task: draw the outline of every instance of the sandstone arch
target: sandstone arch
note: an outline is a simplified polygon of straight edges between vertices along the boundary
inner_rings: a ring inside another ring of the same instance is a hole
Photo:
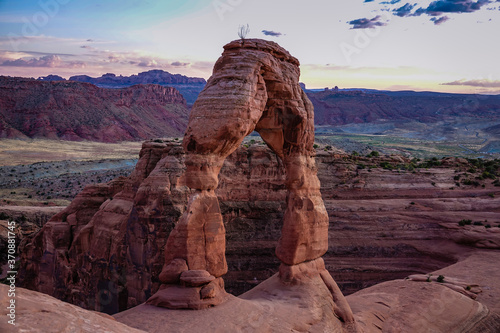
[[[286,169],[287,205],[282,230],[282,235],[275,253],[282,263],[280,270],[280,279],[288,283],[297,281],[299,275],[314,272],[320,274],[334,296],[334,301],[342,303],[339,312],[347,320],[352,320],[352,315],[335,283],[324,267],[321,257],[328,249],[328,216],[321,197],[314,157],[314,117],[313,106],[299,85],[299,61],[275,43],[256,39],[243,41],[234,41],[224,46],[224,52],[215,64],[212,75],[193,107],[183,144],[186,152],[186,164],[185,179],[186,185],[195,191],[190,197],[186,211],[167,241],[165,265],[159,279],[166,287],[150,299],[150,304],[174,308],[202,308],[223,301],[223,282],[221,276],[227,272],[225,257],[225,232],[217,198],[214,192],[218,184],[218,175],[225,158],[239,146],[244,138],[255,130],[282,160]],[[179,282],[185,287],[175,287]]]

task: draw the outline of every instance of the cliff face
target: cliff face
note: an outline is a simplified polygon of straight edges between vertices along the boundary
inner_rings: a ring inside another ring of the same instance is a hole
[[[321,125],[339,126],[349,124],[372,123],[382,123],[393,122],[397,124],[407,122],[434,123],[442,121],[451,122],[455,119],[465,119],[469,121],[493,120],[498,121],[500,106],[500,96],[495,96],[463,94],[404,92],[387,92],[367,93],[360,91],[329,91],[311,92],[307,94],[314,105],[316,118],[314,123]]]
[[[426,273],[448,265],[480,248],[500,249],[499,188],[494,186],[491,180],[484,180],[485,187],[468,185],[456,186],[455,177],[471,167],[464,160],[452,159],[444,160],[440,168],[393,171],[374,166],[382,164],[408,165],[409,161],[397,156],[378,158],[356,158],[320,151],[316,157],[322,194],[329,217],[329,249],[324,258],[327,268],[346,294],[378,282],[407,276],[412,273]],[[184,211],[190,191],[181,175],[184,169],[184,151],[178,144],[145,142],[135,171],[127,178],[123,177],[108,183],[86,187],[65,210],[54,216],[30,242],[21,246],[20,280],[28,288],[44,292],[83,307],[113,313],[141,303],[157,290],[164,256],[163,251],[168,235]],[[242,146],[226,159],[219,177],[218,197],[226,231],[226,253],[228,272],[224,277],[227,291],[238,294],[251,288],[277,271],[279,262],[274,253],[280,233],[285,207],[284,169],[274,153],[262,145],[255,144],[248,148]],[[458,225],[461,219],[480,221],[484,225]]]
[[[141,85],[120,89],[109,89],[99,88],[91,84],[65,81],[57,81],[47,82],[21,78],[0,77],[0,138],[37,138],[60,139],[76,141],[85,140],[111,142],[142,140],[160,136],[177,136],[182,134],[186,126],[189,112],[183,97],[176,89],[157,85]]]

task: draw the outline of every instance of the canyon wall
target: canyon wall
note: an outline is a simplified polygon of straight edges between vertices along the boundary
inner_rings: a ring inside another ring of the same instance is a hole
[[[490,179],[482,180],[475,186],[463,181],[475,177],[466,159],[442,159],[439,167],[413,168],[412,162],[399,156],[371,157],[350,156],[318,149],[316,159],[322,194],[329,217],[329,249],[324,258],[327,268],[346,294],[385,280],[404,277],[413,273],[426,273],[448,265],[468,255],[478,249],[500,249],[500,190]],[[21,244],[21,264],[19,280],[24,287],[43,292],[85,308],[114,313],[136,305],[148,299],[159,287],[159,276],[164,260],[163,250],[168,236],[184,211],[190,191],[181,175],[184,169],[184,151],[177,142],[145,142],[138,163],[130,177],[122,177],[110,182],[86,187],[65,210],[54,216],[32,240]],[[286,190],[284,184],[285,170],[278,157],[263,144],[256,143],[242,146],[227,158],[219,176],[218,197],[226,231],[226,253],[228,272],[224,277],[227,291],[238,294],[251,288],[278,271],[279,262],[274,253],[279,238],[285,208]],[[475,223],[458,225],[462,219],[469,219]]]
[[[0,138],[12,138],[16,139],[35,138],[58,139],[77,141],[85,140],[107,142],[133,141],[149,139],[160,136],[181,136],[186,128],[189,113],[184,97],[174,88],[151,84],[118,89],[99,88],[89,83],[66,81],[39,81],[31,79],[0,76]]]

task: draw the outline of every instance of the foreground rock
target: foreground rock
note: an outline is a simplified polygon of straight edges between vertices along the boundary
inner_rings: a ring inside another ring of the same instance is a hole
[[[66,303],[44,294],[21,288],[16,288],[15,297],[8,297],[9,286],[0,284],[0,315],[2,319],[0,322],[0,332],[31,332],[35,333],[58,332],[87,332],[138,333],[144,331],[133,328],[116,321],[113,317],[101,313],[85,310],[72,304]],[[15,317],[9,317],[10,311],[7,307],[11,305],[10,300],[15,300],[15,309],[14,313]],[[14,319],[15,325],[8,324],[8,321]]]
[[[299,285],[283,284],[276,275],[239,297],[230,296],[226,302],[216,307],[198,312],[160,308],[144,304],[115,315],[116,321],[104,314],[85,310],[43,294],[16,287],[16,325],[14,329],[4,319],[0,324],[0,331],[5,332],[27,331],[32,332],[96,332],[101,331],[120,332],[289,332],[293,330],[303,332],[341,332],[330,295],[323,282],[316,276]],[[445,281],[461,280],[470,285],[477,285],[480,290],[474,300],[437,282],[399,280],[382,283],[346,297],[353,310],[356,323],[365,333],[376,332],[385,332],[494,333],[500,331],[500,283],[498,266],[490,264],[500,260],[500,252],[483,250],[458,263],[431,273],[435,278],[442,274]],[[7,293],[8,287],[0,284],[0,315],[6,319],[8,300]]]
[[[379,332],[493,333],[500,331],[500,283],[498,279],[499,269],[490,263],[500,260],[500,252],[480,252],[456,264],[430,274],[435,277],[444,274],[444,282],[450,283],[458,278],[468,281],[467,285],[477,285],[477,296],[475,300],[446,286],[441,282],[416,282],[409,279],[385,282],[363,290],[347,297],[354,314],[355,321],[359,329],[366,333]],[[195,321],[191,312],[163,309],[146,305],[142,305],[115,315],[117,320],[131,326],[150,332],[162,332],[166,329],[177,332],[204,332],[208,331],[225,332],[346,332],[351,328],[339,326],[338,318],[331,315],[336,309],[322,283],[315,277],[300,285],[284,285],[276,275],[237,298],[231,297],[223,304],[205,311],[197,312]]]
[[[429,276],[440,277],[442,282],[413,281],[409,279],[385,282],[352,294],[347,299],[353,310],[358,325],[367,332],[451,332],[484,333],[500,331],[500,282],[498,278],[500,271],[497,266],[490,263],[500,260],[500,252],[496,251],[489,252],[481,251],[458,263],[431,273]],[[457,280],[465,282],[465,290],[474,291],[472,298],[447,286]]]

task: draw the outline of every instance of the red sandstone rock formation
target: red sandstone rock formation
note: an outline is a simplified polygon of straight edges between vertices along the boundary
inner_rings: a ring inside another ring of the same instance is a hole
[[[176,89],[157,85],[140,85],[119,89],[103,89],[87,83],[60,81],[45,82],[31,79],[6,77],[2,76],[0,80],[0,138],[39,138],[71,140],[75,141],[86,140],[108,142],[143,140],[161,136],[177,136],[183,133],[187,124],[188,112],[184,98]]]
[[[192,271],[206,272],[206,288],[228,271],[225,256],[225,230],[217,198],[214,192],[218,185],[218,175],[225,159],[238,148],[245,137],[254,131],[259,132],[266,143],[282,160],[286,169],[287,209],[284,216],[282,232],[275,255],[282,261],[280,276],[283,282],[293,281],[299,283],[301,275],[321,275],[332,293],[339,309],[336,313],[344,322],[353,323],[352,313],[342,294],[321,261],[321,265],[312,264],[326,252],[328,247],[328,217],[321,196],[314,156],[314,115],[312,105],[299,85],[299,62],[274,42],[259,40],[232,41],[224,47],[225,51],[215,65],[213,74],[193,107],[183,143],[186,153],[185,184],[195,191],[190,197],[186,210],[167,241],[165,263],[161,277],[170,276],[179,271],[178,261],[183,259],[189,269],[180,274],[180,278]],[[184,298],[184,308],[203,308],[219,304],[224,300],[222,284],[213,283],[212,293],[204,298],[202,289],[190,288],[185,282],[181,288],[168,279],[163,279],[162,289],[148,300],[148,304],[176,308]],[[199,295],[198,301],[193,295]]]
[[[74,305],[63,302],[47,295],[22,288],[15,288],[15,297],[9,297],[9,286],[0,283],[0,314],[5,320],[0,321],[0,332],[26,332],[35,333],[58,332],[98,332],[121,333],[145,333],[146,331],[136,329],[116,321],[113,317],[105,314],[86,310]],[[9,317],[10,313],[9,306],[13,307],[9,300],[15,300],[13,317]],[[12,318],[15,325],[8,323]]]
[[[376,167],[382,163],[399,163],[393,157],[363,158],[318,151],[316,158],[322,194],[329,217],[330,242],[328,251],[323,257],[327,268],[344,293],[349,294],[377,283],[418,273],[424,274],[451,264],[475,251],[478,246],[500,249],[500,187],[495,187],[492,180],[484,180],[485,187],[464,186],[456,187],[454,177],[470,169],[466,161],[454,160],[441,167],[411,171],[389,170]],[[164,248],[169,234],[184,211],[190,191],[183,183],[184,151],[178,143],[145,142],[136,168],[131,177],[118,179],[109,183],[86,187],[65,210],[53,217],[33,239],[20,248],[21,263],[19,283],[28,288],[45,292],[58,298],[86,308],[115,313],[144,302],[159,289],[159,278],[165,257]],[[226,231],[226,255],[229,272],[224,276],[226,289],[235,294],[243,293],[276,273],[280,262],[274,255],[286,206],[285,170],[277,156],[264,146],[257,143],[248,148],[242,146],[226,159],[220,173],[217,194]],[[104,204],[123,191],[128,191],[131,203],[118,219],[105,221]],[[105,239],[103,243],[93,242],[83,253],[72,249],[80,245],[80,231],[89,223],[91,227],[86,237]],[[488,222],[493,227],[487,228],[483,225],[457,225],[461,219]]]

